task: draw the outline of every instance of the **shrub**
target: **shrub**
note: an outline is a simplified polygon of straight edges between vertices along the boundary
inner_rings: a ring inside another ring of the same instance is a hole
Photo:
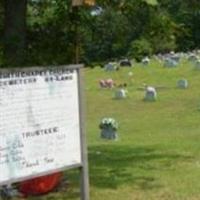
[[[149,56],[151,55],[153,50],[149,41],[144,38],[143,38],[136,40],[131,43],[129,50],[129,56],[134,57],[137,61],[141,61],[144,56]]]

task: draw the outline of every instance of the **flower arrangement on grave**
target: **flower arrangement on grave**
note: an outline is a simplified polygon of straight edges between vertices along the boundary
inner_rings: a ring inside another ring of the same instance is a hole
[[[117,137],[117,132],[116,132],[118,128],[118,124],[116,120],[112,118],[103,118],[100,123],[99,126],[99,127],[101,130],[101,138],[108,139],[117,139],[118,135]]]
[[[102,79],[99,81],[100,88],[110,88],[110,89],[114,87],[114,85],[115,85],[113,80],[111,79],[104,79],[106,80]]]
[[[100,123],[99,126],[100,129],[110,129],[117,130],[118,128],[118,124],[115,119],[111,118],[103,118]]]

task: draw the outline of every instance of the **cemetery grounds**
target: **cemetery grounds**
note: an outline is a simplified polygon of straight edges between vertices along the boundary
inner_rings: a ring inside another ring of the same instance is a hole
[[[90,200],[200,200],[200,82],[200,71],[194,70],[193,64],[183,59],[178,66],[173,68],[164,68],[162,63],[156,60],[152,60],[148,66],[144,66],[140,63],[136,64],[131,68],[125,67],[113,72],[105,72],[103,68],[97,67],[93,69],[89,68],[84,69],[86,102],[86,123],[89,163],[90,185]],[[27,198],[29,199],[46,200],[79,200],[79,192],[78,173],[76,169],[71,171],[66,171],[64,180],[58,188],[53,192],[47,195]],[[119,139],[116,141],[108,141],[100,138],[100,134],[99,123],[103,117],[112,117],[118,121],[119,125]],[[118,84],[127,82],[128,98],[121,100],[117,100],[113,99],[115,89],[101,89],[98,83],[100,79],[105,79],[110,77]],[[143,101],[144,95],[144,84],[157,87],[158,99],[154,102],[147,102]],[[190,86],[186,89],[179,89],[176,85],[178,80],[183,78],[187,79]],[[133,77],[128,75],[130,71],[133,72]]]

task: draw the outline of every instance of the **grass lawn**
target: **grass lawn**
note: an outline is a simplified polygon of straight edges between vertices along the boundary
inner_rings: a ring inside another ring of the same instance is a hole
[[[124,68],[116,72],[105,72],[102,68],[85,69],[85,84],[87,111],[86,122],[89,151],[90,191],[91,200],[200,200],[200,88],[200,71],[195,71],[192,64],[184,61],[176,68],[163,68],[161,64],[153,60],[150,65],[145,67],[141,64],[137,64],[132,68]],[[79,200],[78,176],[77,170],[73,170],[65,172],[70,182],[67,189],[63,183],[58,190],[50,194],[40,197],[33,197],[29,199],[38,199]],[[107,141],[100,139],[100,131],[98,127],[99,122],[104,117],[114,117],[119,123],[119,141]],[[128,98],[124,100],[113,100],[114,89],[99,89],[98,81],[103,78],[112,78],[118,83],[128,82]],[[137,89],[142,87],[144,83],[155,86],[163,86],[164,88],[158,90],[158,100],[155,102],[143,102],[144,90]],[[182,78],[186,78],[189,82],[189,88],[184,90],[176,88],[176,82]],[[133,71],[133,81],[128,76],[129,71]]]

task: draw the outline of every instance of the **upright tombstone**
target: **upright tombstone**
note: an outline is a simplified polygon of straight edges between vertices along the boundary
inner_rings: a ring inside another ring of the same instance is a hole
[[[82,65],[71,65],[69,66],[62,66],[43,68],[45,67],[10,69],[0,70],[0,162],[0,185],[5,185],[55,173],[67,169],[76,168],[80,170],[81,194],[81,200],[89,200],[89,187],[87,161],[87,156],[84,132],[82,94],[81,69]]]
[[[157,99],[157,93],[155,88],[150,86],[147,86],[146,88],[144,100],[147,101],[156,101]]]
[[[127,96],[127,90],[126,90],[122,88],[121,88],[116,91],[115,92],[115,99],[125,99]]]
[[[188,81],[185,79],[180,79],[179,81],[178,79],[177,86],[177,87],[181,89],[185,89],[188,88]]]
[[[117,64],[116,63],[112,63],[111,62],[107,63],[104,67],[105,71],[109,71],[107,72],[112,71],[116,71],[117,69]]]
[[[142,60],[142,64],[144,65],[148,65],[150,61],[151,60],[147,57],[144,57]]]
[[[178,64],[179,63],[174,60],[170,58],[166,58],[164,62],[164,67],[171,68],[176,67]]]
[[[197,60],[196,60],[195,64],[195,68],[196,70],[200,70],[200,59],[199,59]]]
[[[103,118],[100,123],[99,126],[99,127],[101,130],[101,131],[100,135],[102,139],[114,140],[118,139],[117,128],[118,130],[118,124],[116,120],[112,118]]]
[[[193,53],[190,53],[188,56],[188,61],[192,62],[196,62],[198,60],[198,56]]]
[[[132,64],[130,60],[126,58],[126,59],[121,60],[120,62],[120,66],[123,67],[132,67]]]
[[[177,63],[179,63],[181,57],[179,56],[181,55],[175,54],[173,55],[171,55],[170,58],[171,59]]]

